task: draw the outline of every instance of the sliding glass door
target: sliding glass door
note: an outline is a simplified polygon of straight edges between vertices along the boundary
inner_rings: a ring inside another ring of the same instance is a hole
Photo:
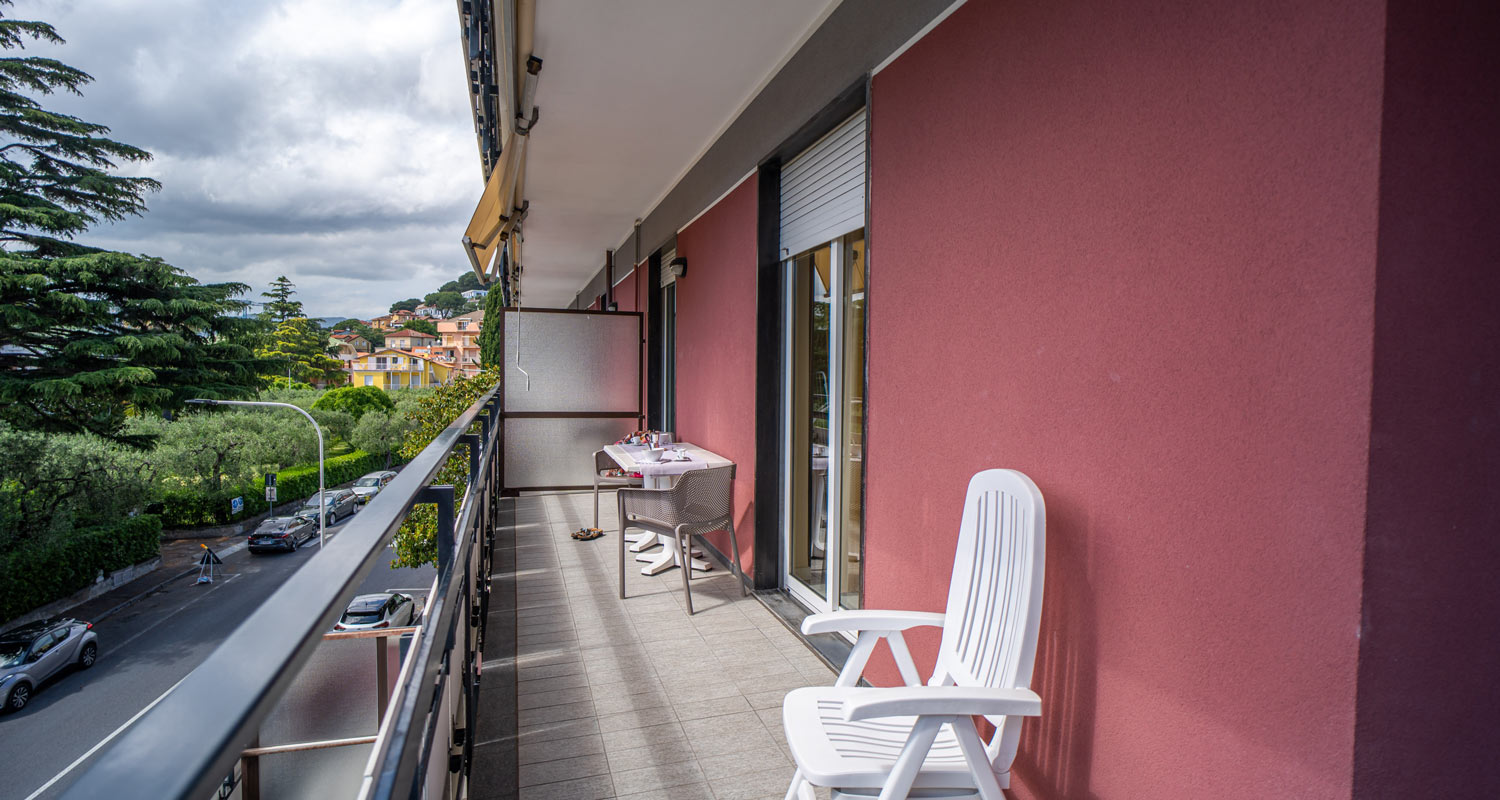
[[[792,594],[815,611],[860,607],[863,501],[862,441],[864,422],[865,253],[863,231],[857,231],[786,260],[784,362],[787,366],[783,405],[786,461],[784,465],[784,584]]]

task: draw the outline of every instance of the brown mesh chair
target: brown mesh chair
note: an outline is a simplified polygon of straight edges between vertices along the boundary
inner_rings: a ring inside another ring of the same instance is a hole
[[[644,479],[626,476],[618,477],[606,475],[607,471],[620,468],[618,464],[604,450],[594,451],[593,488],[593,501],[594,505],[593,524],[593,529],[599,529],[599,490],[601,485],[616,486],[641,486]]]
[[[723,529],[729,531],[734,576],[740,583],[743,596],[747,593],[739,558],[733,522],[733,483],[735,465],[685,472],[670,489],[622,489],[617,493],[620,519],[619,554],[620,598],[625,599],[625,560],[624,532],[627,527],[635,527],[675,538],[680,556],[684,591],[690,616],[693,612],[690,584],[692,537]]]

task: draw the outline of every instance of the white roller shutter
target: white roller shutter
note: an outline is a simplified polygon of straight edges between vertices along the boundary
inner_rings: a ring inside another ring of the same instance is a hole
[[[862,110],[784,166],[781,172],[781,198],[780,245],[783,257],[792,256],[865,226],[866,112]]]
[[[669,266],[671,262],[676,256],[675,248],[662,251],[660,263],[661,267],[660,272],[660,278],[659,287],[665,287],[671,284],[675,283],[675,277],[669,272]]]

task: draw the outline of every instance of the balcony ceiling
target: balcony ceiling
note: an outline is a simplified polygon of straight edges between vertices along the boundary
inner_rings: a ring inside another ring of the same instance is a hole
[[[839,0],[634,0],[624,3],[595,0],[540,0],[537,7],[534,53],[545,61],[536,98],[542,114],[528,156],[525,193],[531,209],[525,227],[523,302],[529,306],[567,306],[603,263],[605,250],[619,245],[629,234],[635,219],[646,215],[833,8]],[[616,262],[623,268],[633,255],[625,252]]]

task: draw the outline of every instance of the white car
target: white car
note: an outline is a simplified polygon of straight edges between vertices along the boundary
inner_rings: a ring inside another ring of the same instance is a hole
[[[419,613],[415,599],[411,596],[398,592],[384,592],[357,596],[350,602],[341,618],[334,626],[334,631],[368,630],[413,625]]]
[[[360,505],[366,503],[378,493],[398,475],[393,471],[378,471],[367,474],[356,481],[352,488]]]

